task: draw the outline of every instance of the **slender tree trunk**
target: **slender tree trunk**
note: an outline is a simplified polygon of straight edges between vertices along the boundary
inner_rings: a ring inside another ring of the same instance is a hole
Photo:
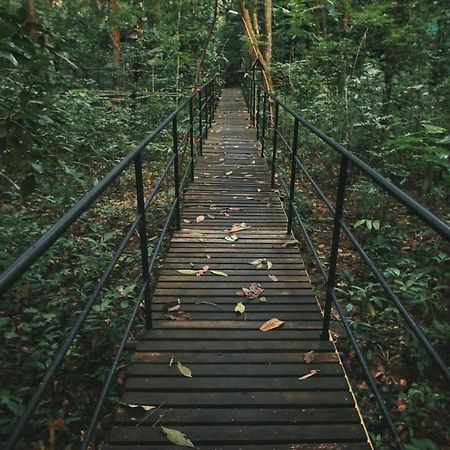
[[[258,59],[262,67],[262,73],[265,85],[268,91],[272,92],[274,89],[273,82],[270,73],[269,68],[263,55],[259,47],[255,34],[249,12],[245,4],[244,0],[240,0],[240,4],[241,12],[244,28],[249,44],[250,49],[249,50],[252,56],[256,59]]]
[[[265,0],[264,7],[264,25],[266,38],[265,49],[265,59],[268,66],[270,67],[272,60],[272,0]]]
[[[118,17],[120,7],[119,0],[112,0],[112,10],[114,26],[111,37],[112,41],[113,49],[113,63],[115,67],[120,67],[121,63],[121,58],[120,37],[121,33],[120,26],[119,15]]]
[[[258,9],[257,0],[254,0],[253,2],[252,15],[251,13],[253,24],[253,28],[256,36],[260,37],[260,30],[258,18]]]
[[[34,0],[24,0],[24,5],[26,12],[26,22],[34,22],[36,19],[36,13],[35,9]],[[31,28],[30,31],[30,36],[34,39],[35,39],[37,34],[35,28]]]
[[[215,0],[213,14],[213,16],[203,48],[200,57],[197,62],[196,70],[194,80],[194,89],[196,89],[200,82],[200,78],[202,66],[206,55],[207,49],[212,38],[215,26],[217,22],[218,12],[218,0]]]

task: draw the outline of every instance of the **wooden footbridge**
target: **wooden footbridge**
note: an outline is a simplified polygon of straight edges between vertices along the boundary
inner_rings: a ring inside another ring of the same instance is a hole
[[[189,97],[80,201],[0,276],[0,288],[6,291],[60,237],[131,164],[135,168],[137,216],[62,345],[7,441],[5,449],[27,448],[27,424],[49,390],[53,378],[73,344],[132,236],[139,231],[143,280],[133,310],[90,421],[82,431],[82,450],[96,448],[96,425],[104,413],[104,404],[125,350],[134,352],[113,424],[101,449],[116,450],[176,449],[181,445],[206,450],[368,449],[372,447],[338,353],[328,331],[332,302],[337,310],[386,422],[395,446],[403,447],[353,332],[335,296],[334,285],[340,234],[345,232],[440,371],[450,380],[448,369],[342,219],[347,167],[351,163],[447,240],[450,236],[450,228],[356,157],[255,84],[254,72],[252,85],[246,88],[247,106],[240,89],[223,89],[219,103],[219,89],[211,82]],[[334,234],[327,271],[320,261],[294,202],[296,171],[301,170],[313,182],[297,155],[299,127],[307,128],[342,156],[336,203],[334,207],[316,184],[312,184],[334,216]],[[145,198],[141,154],[166,130],[171,131],[173,154],[149,195]],[[150,205],[172,170],[174,183],[174,199],[158,242],[149,250],[146,223]],[[324,311],[320,308],[292,232],[292,220],[297,220],[325,281],[327,294]],[[278,147],[281,143],[289,149],[292,164],[289,183],[279,180],[288,205],[286,211],[274,186]],[[165,236],[174,222],[175,229],[154,289],[150,289]],[[129,342],[129,336],[144,304],[148,329],[136,343]],[[294,118],[292,139],[289,143],[277,124],[281,107]],[[189,128],[183,136],[179,131],[182,113]],[[180,159],[188,160],[186,172],[180,175]],[[269,102],[275,117],[268,119]]]
[[[158,418],[163,425],[184,432],[198,449],[251,449],[326,448],[357,449],[368,448],[368,440],[333,342],[320,339],[323,318],[298,249],[290,244],[295,237],[286,234],[287,219],[279,198],[270,187],[270,175],[259,148],[240,89],[225,89],[216,116],[216,121],[203,148],[203,155],[196,166],[196,180],[187,189],[182,210],[182,229],[174,234],[153,298],[153,328],[138,345],[122,399],[122,404],[163,405],[149,420],[136,427],[146,413],[142,408],[121,408],[110,436],[111,449],[130,450],[142,445],[147,449],[165,449],[169,443],[159,427],[152,426]],[[180,309],[190,315],[191,320],[170,320],[163,306],[181,301]],[[259,330],[262,324],[274,317],[285,323],[280,328],[265,332]],[[184,377],[177,369],[177,361],[191,370],[192,378]],[[242,289],[255,284],[261,287],[247,297]],[[240,301],[246,307],[243,314],[233,311]],[[194,275],[186,275],[178,271],[193,268]],[[195,276],[206,265],[209,269],[203,276]],[[216,275],[213,271],[223,272],[229,276]],[[233,226],[243,231],[231,232]],[[298,379],[312,373],[310,378]]]

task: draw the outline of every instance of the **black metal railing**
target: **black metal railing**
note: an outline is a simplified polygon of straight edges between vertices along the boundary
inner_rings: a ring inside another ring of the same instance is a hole
[[[12,450],[26,433],[25,427],[39,404],[72,345],[79,335],[86,320],[135,232],[139,234],[142,271],[142,278],[136,301],[132,310],[112,364],[109,370],[93,414],[83,438],[82,450],[89,448],[101,410],[114,377],[134,323],[142,304],[144,305],[146,325],[148,329],[152,327],[152,298],[150,278],[155,269],[156,263],[166,235],[173,223],[178,230],[180,226],[180,205],[182,192],[188,180],[194,180],[194,167],[197,154],[202,155],[203,140],[208,136],[208,129],[211,125],[219,96],[220,85],[214,80],[202,86],[162,121],[156,129],[150,133],[88,193],[0,275],[0,293],[5,294],[21,276],[65,233],[124,172],[127,168],[134,164],[137,210],[136,217],[116,250],[112,259],[100,278],[95,288],[62,344],[54,356],[41,382],[33,394],[20,419],[14,427],[6,443],[5,450]],[[145,198],[142,162],[142,154],[164,130],[171,132],[172,154],[149,194]],[[160,235],[159,239],[149,253],[146,214],[154,199],[170,175],[174,182],[174,197]],[[187,132],[180,137],[179,132],[179,119],[182,114],[187,114]],[[180,173],[181,160],[184,155],[187,162],[184,173]]]
[[[446,382],[450,382],[450,371],[443,359],[435,349],[407,309],[395,293],[382,273],[343,220],[349,164],[358,170],[366,177],[370,179],[385,192],[406,207],[408,211],[417,217],[446,241],[450,241],[450,227],[440,219],[333,139],[307,121],[263,87],[259,81],[262,77],[257,75],[257,71],[263,71],[262,65],[255,61],[249,72],[244,75],[243,88],[252,123],[256,129],[257,136],[261,143],[261,156],[265,157],[271,169],[271,185],[274,189],[276,175],[288,203],[288,221],[287,232],[291,234],[294,218],[298,222],[308,247],[326,286],[326,293],[322,331],[321,335],[322,339],[329,339],[329,329],[332,305],[334,305],[354,349],[368,383],[398,447],[403,448],[401,441],[392,419],[385,405],[375,380],[370,371],[368,362],[357,342],[356,336],[344,311],[337,298],[335,291],[336,274],[341,233],[344,233],[378,282],[387,297],[397,309]],[[299,170],[313,186],[315,192],[333,216],[333,226],[332,241],[329,258],[328,271],[324,266],[310,236],[305,221],[295,204],[296,178]],[[335,207],[306,168],[298,154],[300,126],[309,131],[340,156],[340,162]],[[280,142],[287,152],[290,163],[290,179],[287,184],[278,166],[279,146]],[[281,110],[293,121],[291,141],[284,135],[279,124]],[[267,132],[271,128],[271,151],[267,154],[268,141]]]

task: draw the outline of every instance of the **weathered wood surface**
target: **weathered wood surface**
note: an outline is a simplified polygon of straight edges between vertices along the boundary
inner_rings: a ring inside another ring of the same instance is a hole
[[[279,198],[270,188],[269,174],[264,159],[259,156],[259,149],[240,91],[225,88],[214,123],[197,165],[195,180],[185,192],[181,231],[175,233],[155,290],[153,305],[154,328],[140,340],[126,381],[122,402],[110,434],[108,448],[112,450],[163,449],[181,448],[172,445],[161,431],[159,424],[185,432],[198,449],[286,450],[291,449],[366,449],[370,446],[333,343],[319,340],[322,316],[298,249],[288,244],[294,238],[286,234],[286,217]],[[191,315],[191,320],[169,320],[163,306],[178,299],[182,310]],[[252,283],[260,283],[264,290],[265,303],[237,294]],[[199,269],[207,265],[211,269],[226,272],[228,277],[207,273],[202,276],[178,273],[179,269]],[[259,331],[261,324],[274,317],[286,322],[281,328],[267,332]],[[238,240],[233,242],[225,240],[233,224],[243,222],[251,228],[237,232]],[[259,268],[248,263],[259,258],[271,260],[272,268]],[[183,377],[176,368],[178,360],[192,371],[192,378]],[[236,302],[246,303],[246,314],[234,313]],[[158,407],[153,413],[127,404]],[[305,354],[314,351],[313,362],[305,362]],[[301,381],[299,377],[317,370],[315,375]],[[204,221],[196,222],[197,216],[204,216]]]

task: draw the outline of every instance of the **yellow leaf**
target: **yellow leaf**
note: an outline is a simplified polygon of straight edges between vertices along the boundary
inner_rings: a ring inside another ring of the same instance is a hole
[[[197,274],[198,271],[197,270],[189,269],[179,269],[176,271],[182,274],[189,275],[193,275]]]
[[[225,176],[229,176],[234,172],[232,171],[228,171],[230,172],[227,172],[226,171]]]
[[[169,441],[175,445],[184,447],[195,448],[195,447],[191,440],[183,433],[177,430],[172,429],[161,426],[161,428],[166,437]]]
[[[239,313],[242,314],[244,313],[246,309],[245,305],[241,302],[237,303],[234,309],[234,311]]]
[[[309,373],[302,376],[297,379],[299,380],[303,380],[309,378],[313,376],[319,372],[319,370],[314,369],[309,372]]]
[[[192,378],[192,373],[190,369],[183,365],[179,362],[177,364],[177,368],[180,373],[184,376],[187,377]]]
[[[267,321],[263,324],[261,325],[260,330],[264,332],[272,330],[278,328],[284,324],[285,322],[280,320],[276,318],[274,318]]]
[[[210,270],[211,273],[216,275],[223,276],[227,277],[228,275],[228,274],[222,271],[212,270]]]
[[[266,263],[267,265],[267,269],[271,270],[269,269],[271,269],[273,265],[271,261],[269,260],[268,259]]]

